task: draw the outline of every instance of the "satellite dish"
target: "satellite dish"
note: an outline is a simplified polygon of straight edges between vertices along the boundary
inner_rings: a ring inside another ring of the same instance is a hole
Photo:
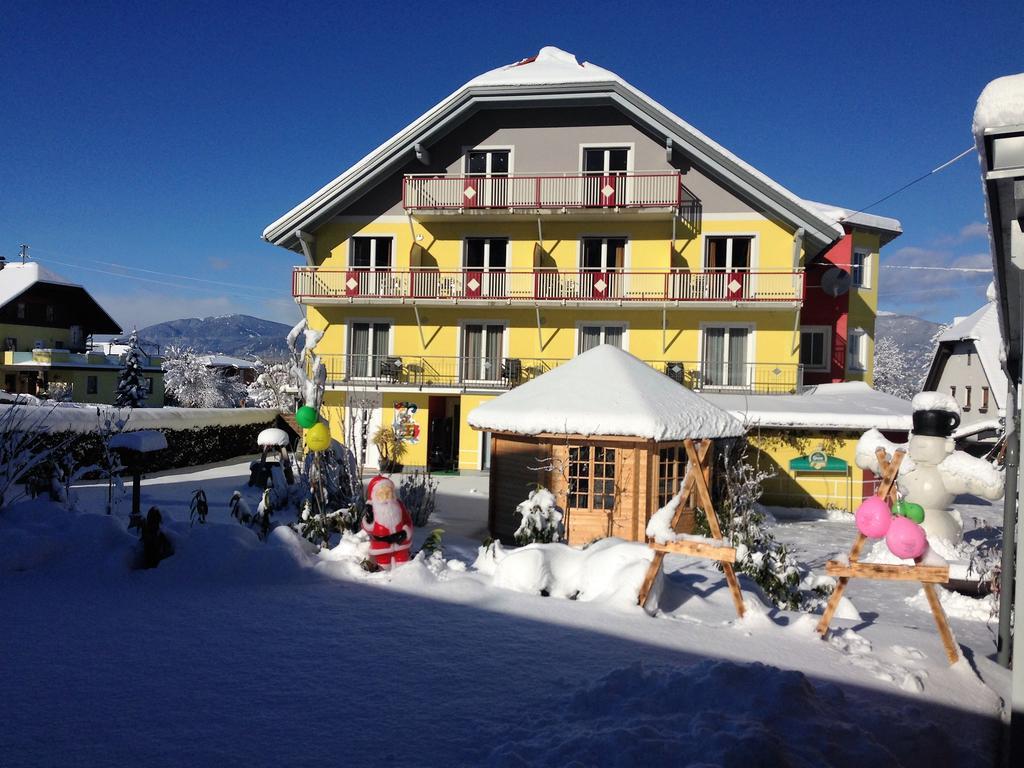
[[[821,282],[821,288],[827,294],[833,297],[837,297],[847,293],[850,289],[852,281],[850,272],[837,267],[831,267],[822,275]]]

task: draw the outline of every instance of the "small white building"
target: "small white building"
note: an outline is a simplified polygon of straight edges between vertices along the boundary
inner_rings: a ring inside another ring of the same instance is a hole
[[[1004,416],[1008,380],[1000,362],[1000,353],[1003,345],[995,301],[990,301],[969,316],[957,319],[939,338],[937,348],[923,388],[927,391],[936,391],[951,396],[962,410],[961,424],[954,436],[980,446],[994,443],[1001,429],[1000,419]]]

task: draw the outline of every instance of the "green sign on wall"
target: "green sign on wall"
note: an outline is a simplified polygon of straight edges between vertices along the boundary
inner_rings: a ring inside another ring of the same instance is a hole
[[[789,463],[789,470],[793,472],[813,472],[836,473],[845,473],[848,469],[848,463],[841,459],[828,455],[822,451],[815,451],[807,455],[792,459]]]

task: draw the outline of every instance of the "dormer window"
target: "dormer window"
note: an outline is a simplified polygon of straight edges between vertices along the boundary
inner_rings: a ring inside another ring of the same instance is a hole
[[[50,323],[54,322],[55,314],[54,305],[46,305],[45,310],[45,314],[46,322]]]
[[[21,320],[25,319],[26,315],[26,306],[24,302],[18,302],[16,306],[16,315],[17,319]]]

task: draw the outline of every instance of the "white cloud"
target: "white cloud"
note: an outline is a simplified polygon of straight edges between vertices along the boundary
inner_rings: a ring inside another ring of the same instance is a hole
[[[984,222],[979,221],[977,222],[972,222],[965,226],[960,231],[959,236],[961,241],[975,238],[988,236],[988,225]]]

